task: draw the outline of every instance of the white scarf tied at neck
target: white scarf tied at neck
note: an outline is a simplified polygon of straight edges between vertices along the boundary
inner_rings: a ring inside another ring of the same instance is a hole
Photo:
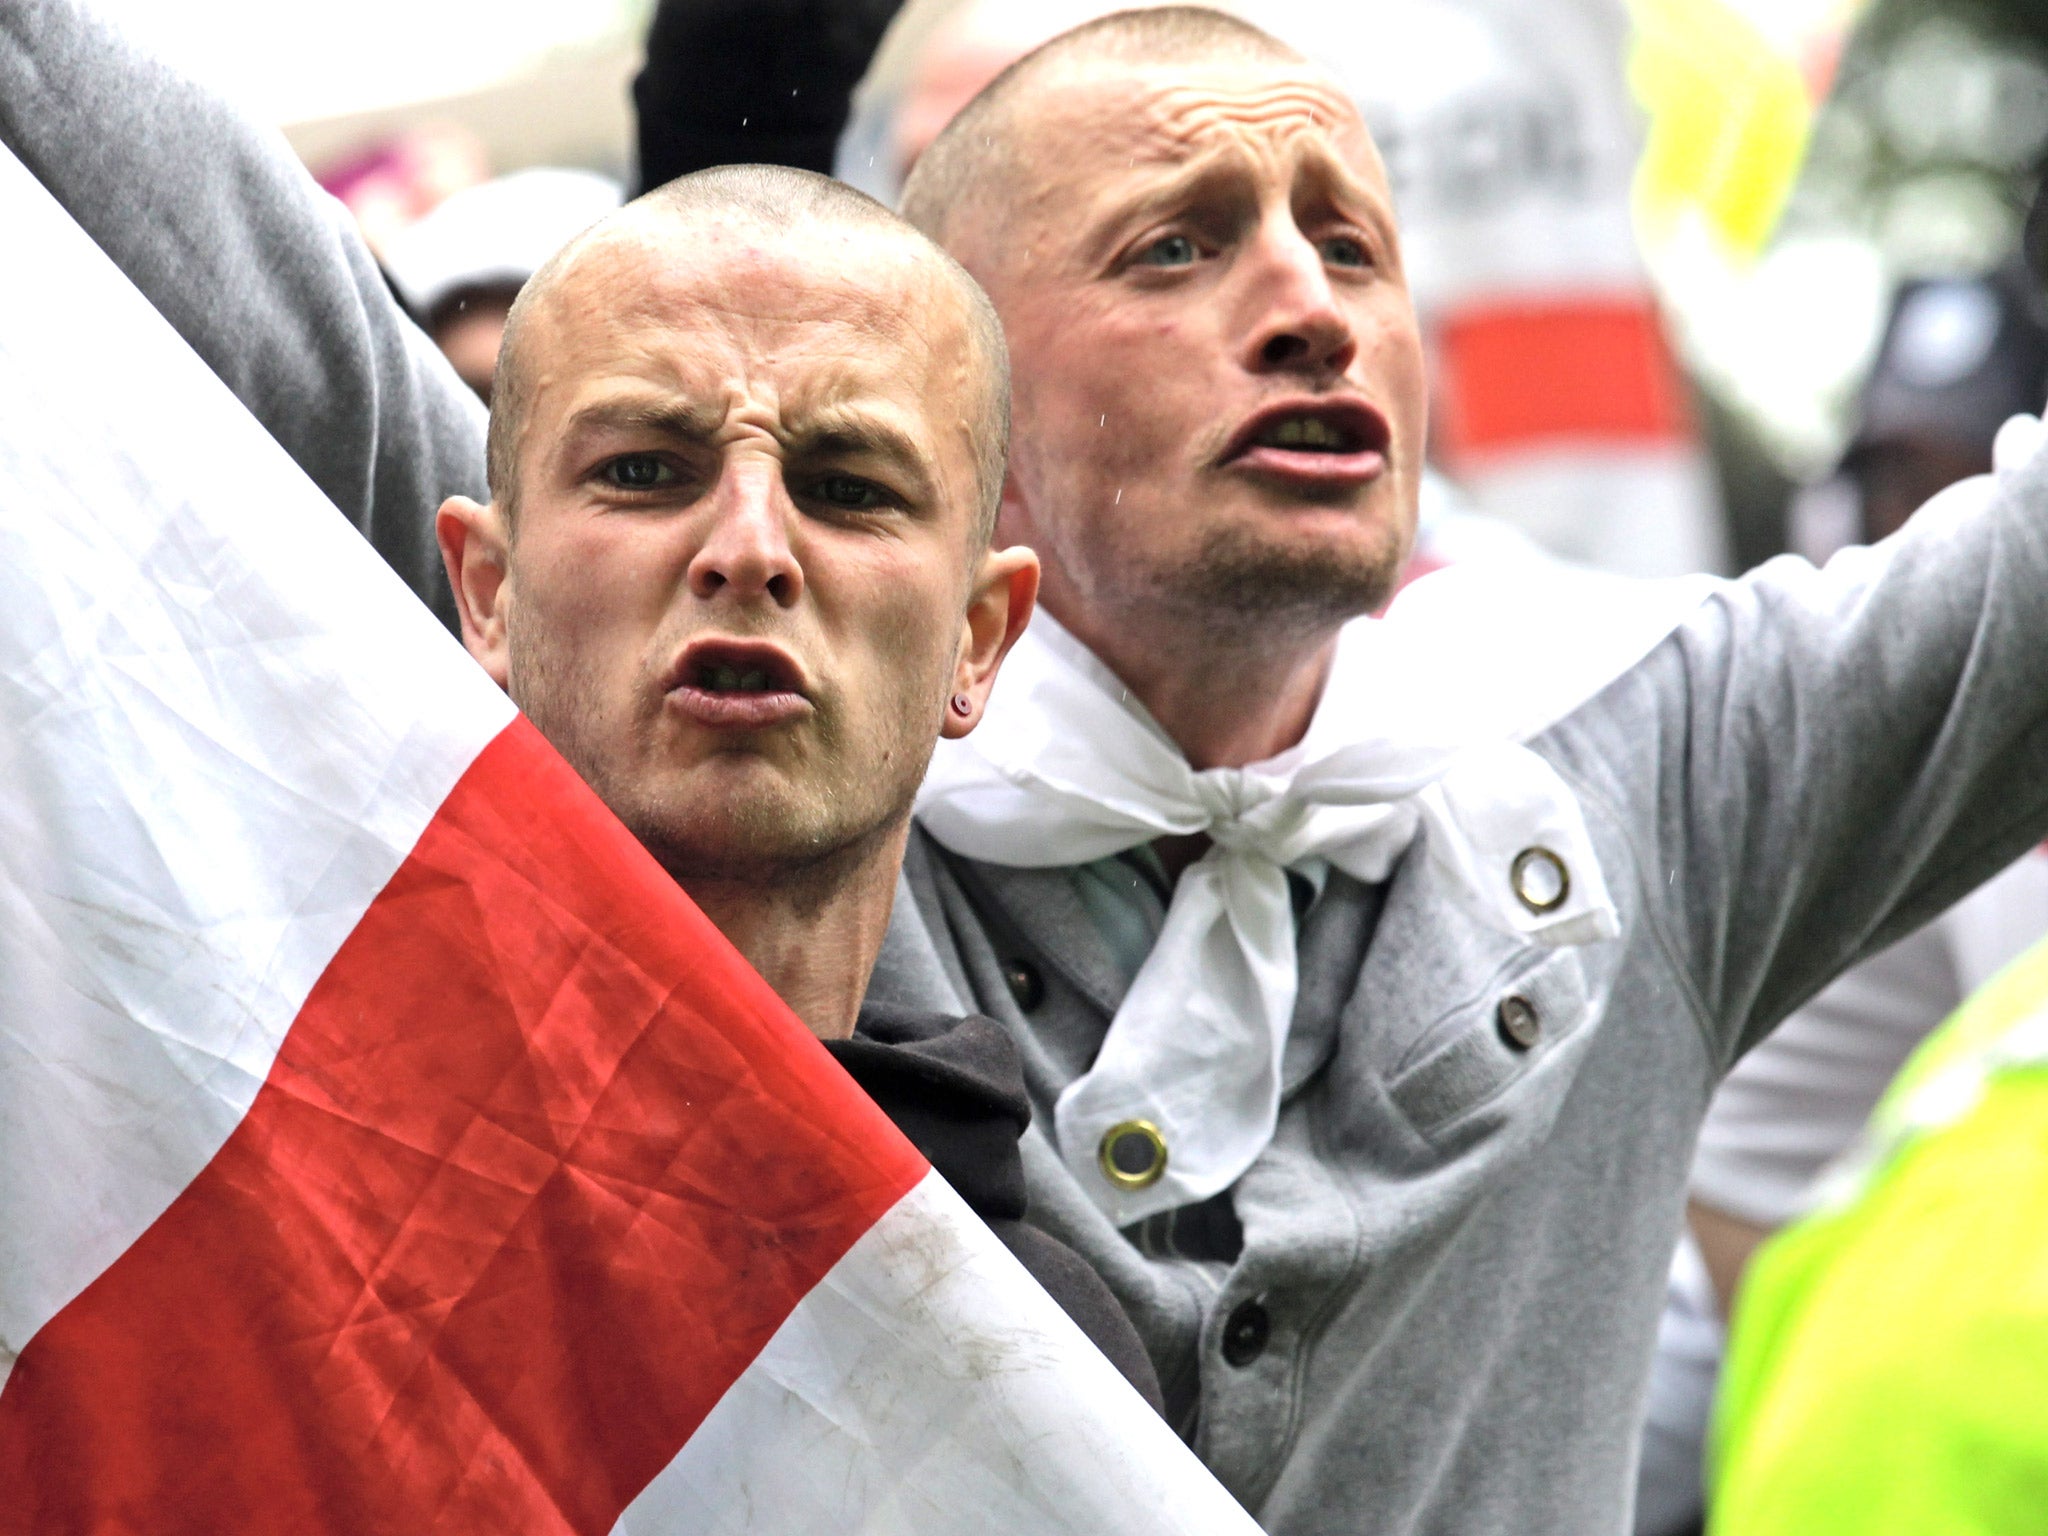
[[[1119,1226],[1208,1197],[1234,1183],[1268,1143],[1278,1119],[1282,1057],[1298,989],[1295,923],[1286,871],[1321,860],[1368,884],[1384,880],[1423,826],[1427,853],[1467,920],[1490,924],[1535,943],[1563,945],[1614,937],[1618,925],[1578,803],[1554,769],[1519,742],[1560,718],[1652,648],[1713,586],[1704,579],[1648,583],[1563,569],[1471,570],[1455,566],[1413,584],[1384,620],[1356,620],[1342,632],[1322,701],[1300,746],[1248,768],[1197,770],[1103,665],[1043,612],[1007,659],[989,715],[971,737],[941,745],[918,803],[922,823],[941,844],[966,856],[1013,868],[1080,865],[1166,836],[1206,833],[1213,847],[1180,876],[1158,939],[1120,1006],[1093,1066],[1059,1096],[1053,1129],[1063,1160]],[[1146,1188],[1118,1188],[1097,1161],[1106,1131],[1130,1121],[1150,1122],[1166,1146],[1166,1171]],[[1518,896],[1509,874],[1520,852],[1547,849],[1569,875],[1562,901],[1539,911]],[[1512,618],[1538,600],[1557,628],[1539,644]]]

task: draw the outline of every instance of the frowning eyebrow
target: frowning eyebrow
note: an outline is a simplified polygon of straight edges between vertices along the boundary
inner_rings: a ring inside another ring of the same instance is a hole
[[[900,425],[857,407],[826,405],[781,426],[775,434],[789,459],[817,461],[844,458],[867,458],[882,461],[905,482],[898,489],[920,499],[935,490],[931,451]],[[651,436],[677,445],[711,445],[718,436],[726,415],[723,405],[672,400],[615,399],[596,401],[573,413],[563,428],[562,443],[569,448],[590,437],[613,433]]]
[[[795,421],[780,437],[792,459],[826,460],[843,459],[871,459],[881,461],[901,482],[896,489],[918,502],[928,501],[936,491],[931,449],[919,443],[913,435],[897,424],[862,410],[830,405]]]
[[[895,461],[907,468],[921,469],[927,454],[911,435],[896,425],[863,412],[827,407],[806,419],[800,418],[781,438],[792,451],[816,456],[869,455]]]
[[[723,411],[708,404],[694,405],[678,401],[657,401],[609,400],[596,402],[575,412],[564,426],[563,440],[569,443],[582,436],[603,432],[647,433],[676,441],[699,442],[710,440],[723,418]]]

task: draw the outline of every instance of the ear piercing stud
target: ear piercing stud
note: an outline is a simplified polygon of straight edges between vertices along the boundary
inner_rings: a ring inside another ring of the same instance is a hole
[[[955,693],[950,699],[950,707],[955,715],[964,718],[969,717],[973,711],[973,702],[965,693]]]

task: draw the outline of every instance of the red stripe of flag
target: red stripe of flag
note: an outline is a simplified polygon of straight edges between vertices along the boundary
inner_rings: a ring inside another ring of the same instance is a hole
[[[0,1400],[0,1531],[603,1533],[676,1451],[794,1307],[860,1235],[922,1177],[926,1165],[522,718],[485,748],[315,986],[247,1116],[199,1177],[128,1251],[27,1344]]]
[[[1476,456],[1550,446],[1677,444],[1691,439],[1690,413],[1654,301],[1649,295],[1591,295],[1522,300],[1471,306],[1450,317],[1443,327],[1441,348],[1446,388],[1441,432],[1446,461],[1455,466]]]

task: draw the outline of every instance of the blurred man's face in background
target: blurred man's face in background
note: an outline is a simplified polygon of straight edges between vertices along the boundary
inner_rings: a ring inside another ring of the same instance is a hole
[[[1002,312],[1013,355],[1015,431],[1004,533],[1036,547],[1046,563],[1046,606],[1070,622],[1152,604],[1313,629],[1370,609],[1385,597],[1412,539],[1425,427],[1425,369],[1384,173],[1354,106],[1308,66],[1222,60],[1164,69],[1087,63],[1061,69],[1024,108],[1016,132],[1028,160],[1007,227],[976,227],[954,244]]]
[[[677,878],[751,879],[815,865],[901,825],[961,677],[981,544],[975,430],[982,378],[961,295],[907,239],[826,229],[787,232],[705,222],[688,239],[604,237],[563,274],[521,345],[525,397],[511,540],[493,605],[502,622],[469,635],[471,647],[548,737]]]
[[[1859,492],[1865,542],[1876,542],[1903,527],[1913,514],[1936,494],[1960,481],[1992,470],[1990,442],[1968,443],[1933,434],[1910,437],[1903,436],[1868,445],[1847,469]]]
[[[380,256],[397,291],[464,381],[489,403],[501,339],[512,304],[526,280],[563,246],[620,206],[618,183],[586,170],[535,166],[453,191],[419,219],[388,236]]]
[[[1994,438],[2010,416],[2040,411],[2048,370],[2048,325],[2032,277],[2013,264],[1984,273],[1910,279],[1900,286],[1858,401],[1854,434],[1835,475],[1802,493],[1790,516],[1801,552],[1822,558],[1845,541],[1876,542],[1899,530],[1929,499],[1958,482],[1992,470]]]
[[[935,29],[918,55],[906,81],[891,124],[890,145],[898,185],[922,153],[960,110],[1008,65],[1070,27],[1123,7],[1115,0],[967,0]]]
[[[517,298],[517,287],[466,290],[441,308],[427,323],[427,331],[461,378],[487,405],[490,401],[500,345],[512,303]]]

